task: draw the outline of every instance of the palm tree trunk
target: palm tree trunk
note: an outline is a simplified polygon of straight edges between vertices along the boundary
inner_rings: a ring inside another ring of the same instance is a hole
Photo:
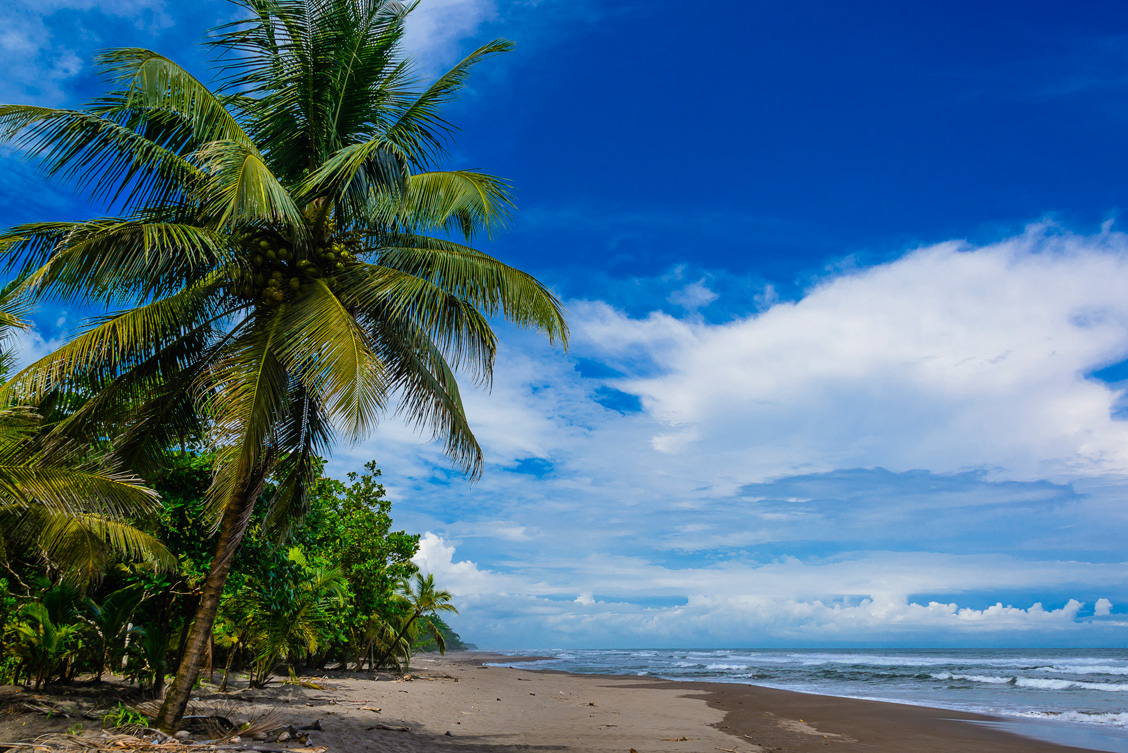
[[[226,580],[246,529],[256,500],[261,491],[263,480],[260,474],[255,481],[247,483],[241,498],[231,502],[226,509],[222,520],[216,550],[175,678],[170,686],[153,725],[170,734],[178,729],[197,678],[211,634]]]
[[[415,612],[396,637],[391,643],[388,648],[382,655],[378,662],[372,665],[371,669],[374,671],[380,667],[387,659],[395,649],[399,642],[408,631],[413,623],[422,614],[419,612]]]

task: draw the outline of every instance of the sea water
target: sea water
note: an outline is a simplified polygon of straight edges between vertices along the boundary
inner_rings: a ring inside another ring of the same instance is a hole
[[[1063,741],[1084,738],[1084,745],[1102,750],[1128,751],[1128,649],[980,649],[936,650],[906,649],[828,650],[681,650],[657,649],[649,650],[553,650],[525,652],[552,658],[520,665],[524,669],[544,668],[571,672],[647,676],[666,679],[740,683],[801,692],[930,706],[1040,722],[1023,727],[1030,735]]]

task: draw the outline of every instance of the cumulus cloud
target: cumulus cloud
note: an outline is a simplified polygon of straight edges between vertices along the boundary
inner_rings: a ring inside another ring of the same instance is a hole
[[[1094,607],[1094,616],[1110,616],[1113,605],[1109,599],[1101,597],[1103,598],[1098,599]]]
[[[703,278],[669,294],[667,301],[692,312],[710,304],[718,298],[718,294],[708,288]]]
[[[568,358],[523,334],[504,331],[493,394],[467,390],[467,411],[488,456],[485,477],[471,488],[446,471],[435,447],[391,425],[338,462],[378,457],[385,466],[403,525],[433,532],[423,559],[458,582],[470,606],[463,626],[496,633],[499,602],[522,613],[506,636],[525,645],[611,639],[596,624],[605,615],[624,615],[618,630],[688,637],[712,623],[748,636],[801,635],[808,622],[819,636],[832,630],[828,615],[936,640],[950,630],[973,631],[1017,621],[1033,630],[1096,630],[1068,602],[1095,604],[1108,625],[1102,601],[1124,596],[1125,566],[1119,561],[1128,518],[1122,502],[1128,465],[1128,423],[1115,418],[1122,388],[1088,376],[1128,354],[1128,238],[1110,230],[1083,237],[1039,226],[1024,235],[980,247],[951,242],[923,248],[882,266],[834,272],[795,301],[773,300],[725,323],[659,313],[633,317],[602,301],[570,302],[574,346]]]
[[[797,302],[776,304],[762,313],[717,325],[656,313],[639,320],[598,301],[577,307],[579,339],[625,373],[613,386],[639,396],[649,415],[668,428],[654,432],[651,441],[664,451],[735,468],[749,478],[857,466],[950,471],[986,467],[1012,478],[1062,478],[1128,471],[1128,424],[1112,417],[1118,391],[1085,376],[1091,370],[1123,359],[1128,351],[1128,245],[1121,234],[1077,237],[1036,228],[1027,235],[977,249],[953,242],[923,248],[895,262],[827,279]]]

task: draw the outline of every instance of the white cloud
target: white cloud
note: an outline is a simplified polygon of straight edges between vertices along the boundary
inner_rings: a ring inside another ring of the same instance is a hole
[[[428,69],[437,69],[445,67],[457,61],[459,57],[459,42],[476,35],[482,25],[497,17],[497,3],[493,0],[422,0],[409,17],[404,41],[406,49]]]
[[[854,466],[951,471],[984,466],[1012,478],[1062,478],[1128,472],[1128,423],[1112,418],[1119,392],[1085,377],[1086,372],[1128,356],[1128,244],[1122,234],[1076,237],[1035,228],[1027,235],[978,249],[951,243],[924,248],[892,263],[829,279],[795,303],[778,303],[762,313],[717,326],[658,313],[636,320],[599,301],[576,306],[575,332],[584,346],[629,374],[614,386],[639,396],[648,414],[670,428],[655,431],[651,438],[663,451],[682,454],[693,467],[750,478]]]
[[[108,3],[97,0],[10,0],[0,7],[0,63],[6,74],[0,82],[0,98],[4,101],[33,101],[37,104],[58,105],[65,100],[64,87],[66,82],[79,74],[91,63],[94,51],[107,43],[100,37],[104,20],[111,17],[130,21],[135,28],[149,32],[169,27],[173,21],[162,0],[116,0]]]
[[[1125,564],[1108,567],[1072,562],[1022,563],[1006,557],[964,558],[930,555],[866,554],[855,560],[810,564],[792,558],[760,566],[726,564],[676,570],[628,557],[588,558],[571,570],[557,572],[556,582],[535,579],[547,571],[532,566],[524,576],[479,569],[472,561],[458,561],[454,547],[429,531],[423,538],[418,564],[454,593],[460,613],[454,626],[477,640],[488,635],[495,646],[515,646],[526,636],[539,635],[544,643],[522,645],[703,645],[787,641],[847,640],[862,633],[870,640],[910,640],[939,636],[951,641],[1018,632],[1053,634],[1110,629],[1110,622],[1093,623],[1080,615],[1085,604],[1076,598],[1050,609],[1036,601],[1025,606],[1001,602],[980,607],[962,606],[957,601],[915,600],[907,595],[915,589],[987,590],[1035,585],[1078,588],[1091,579],[1109,584],[1125,577]],[[640,602],[671,593],[679,596],[666,606],[643,606]],[[1109,614],[1108,601],[1100,598],[1096,605],[1097,616]]]
[[[1111,614],[1112,606],[1112,602],[1106,598],[1102,598],[1098,599],[1094,607],[1094,616],[1108,616]]]
[[[15,369],[21,369],[50,354],[66,343],[63,337],[46,337],[35,327],[22,330],[16,330],[9,335],[10,341],[4,343],[5,348],[10,346],[15,355]]]
[[[877,625],[888,634],[942,641],[950,630],[971,637],[1010,624],[1034,631],[1105,630],[1064,604],[1124,597],[1127,570],[1118,560],[1128,528],[1125,475],[1128,470],[1128,423],[1114,418],[1120,388],[1084,376],[1128,355],[1128,238],[1110,231],[1080,237],[1036,227],[1026,235],[978,248],[955,243],[930,246],[878,267],[834,273],[802,297],[722,324],[658,313],[634,318],[603,302],[572,302],[573,361],[529,335],[504,330],[493,393],[465,390],[468,415],[487,454],[483,480],[469,487],[449,470],[435,446],[392,423],[335,461],[337,468],[376,456],[386,470],[398,524],[429,533],[420,558],[466,605],[456,627],[483,645],[597,644],[690,641],[695,635],[782,641],[850,635],[844,625]],[[536,474],[520,472],[530,457]]]
[[[718,298],[718,294],[708,288],[703,278],[669,294],[667,301],[692,312],[708,305]]]

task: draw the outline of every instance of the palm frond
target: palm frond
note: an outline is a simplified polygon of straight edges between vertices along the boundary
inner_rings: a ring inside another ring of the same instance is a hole
[[[442,105],[449,101],[464,85],[472,67],[490,57],[512,49],[513,44],[507,40],[499,39],[481,46],[449,70],[402,110],[399,116],[384,132],[385,138],[399,147],[411,160],[414,166],[426,166],[444,152],[443,137],[450,132],[452,126],[439,115]]]
[[[306,281],[301,296],[285,311],[279,347],[288,369],[300,379],[307,389],[325,408],[326,415],[342,425],[350,437],[358,438],[366,435],[375,424],[386,403],[387,384],[383,372],[383,365],[374,353],[373,344],[358,324],[354,315],[334,293],[324,278]]]
[[[369,323],[380,346],[380,357],[387,366],[388,381],[399,400],[397,412],[413,425],[430,431],[433,438],[443,441],[444,451],[472,480],[480,477],[483,466],[483,453],[468,422],[455,375],[433,342],[422,333],[412,332],[408,323],[402,320],[392,323],[374,320]]]
[[[129,207],[142,197],[159,203],[168,202],[191,192],[204,178],[203,174],[180,154],[119,123],[90,112],[19,105],[1,105],[0,110],[0,141],[8,141],[36,158],[48,176],[65,180],[81,192],[90,189],[90,197],[95,200],[121,201]]]
[[[94,321],[93,326],[63,346],[20,371],[0,388],[0,404],[8,404],[14,395],[22,401],[36,403],[52,390],[65,389],[75,382],[76,377],[98,374],[111,376],[137,365],[175,341],[187,331],[219,314],[213,295],[215,280],[206,279],[171,296]]]
[[[381,320],[390,328],[400,323],[414,333],[430,338],[453,368],[467,370],[481,383],[490,383],[496,347],[496,337],[487,320],[473,305],[424,278],[388,267],[356,263],[338,277],[338,294],[345,305],[375,320]]]
[[[24,277],[20,285],[21,293],[67,301],[90,298],[105,301],[145,299],[169,294],[181,288],[185,279],[197,279],[229,258],[226,239],[209,230],[191,224],[119,218],[99,218],[83,222],[37,223],[18,226],[0,234],[0,246],[9,252],[7,264],[20,264],[18,271]]]
[[[216,467],[213,481],[208,491],[208,500],[214,524],[219,524],[223,511],[253,484],[261,481],[271,465],[275,452],[275,432],[285,410],[289,407],[285,401],[289,379],[278,353],[281,315],[275,311],[257,317],[241,330],[217,356],[213,366],[197,380],[198,397],[211,419],[211,445],[217,449]]]
[[[395,201],[395,197],[381,195],[373,208],[373,217],[381,227],[404,227],[413,232],[423,232],[440,229],[450,233],[459,233],[469,241],[482,230],[488,234],[503,227],[514,207],[505,182],[498,178],[475,171],[463,170],[459,171],[436,171],[414,174],[409,177],[400,201]]]
[[[23,510],[14,521],[5,520],[4,528],[61,570],[65,580],[75,585],[85,585],[97,581],[112,562],[125,559],[149,564],[168,573],[176,570],[176,560],[161,541],[123,520],[91,513],[63,513],[43,505],[33,505]],[[0,520],[10,517],[12,511],[5,511]]]
[[[487,316],[500,315],[519,327],[533,329],[545,335],[551,343],[567,347],[568,332],[563,305],[553,292],[533,277],[472,248],[438,238],[395,232],[381,235],[382,246],[378,250],[377,262],[380,266],[397,270],[425,280],[446,292],[468,302]]]
[[[230,231],[241,225],[283,223],[299,236],[307,234],[304,217],[291,196],[269,169],[262,155],[252,147],[235,141],[214,141],[204,146],[195,155],[209,176],[202,192],[203,214],[210,226]]]
[[[231,141],[251,146],[251,140],[224,105],[223,101],[189,73],[168,58],[146,49],[136,48],[119,48],[105,51],[98,56],[97,63],[100,69],[121,88],[114,98],[116,106],[127,108],[140,108],[175,114],[189,125],[197,143],[201,144],[213,141]]]
[[[277,490],[270,504],[265,520],[265,527],[277,541],[286,540],[294,526],[304,518],[308,510],[311,489],[316,482],[320,471],[320,458],[329,452],[332,440],[331,426],[323,415],[320,402],[312,398],[300,380],[295,380],[289,398],[290,406],[287,416],[278,433],[278,451],[282,459],[275,474]]]

